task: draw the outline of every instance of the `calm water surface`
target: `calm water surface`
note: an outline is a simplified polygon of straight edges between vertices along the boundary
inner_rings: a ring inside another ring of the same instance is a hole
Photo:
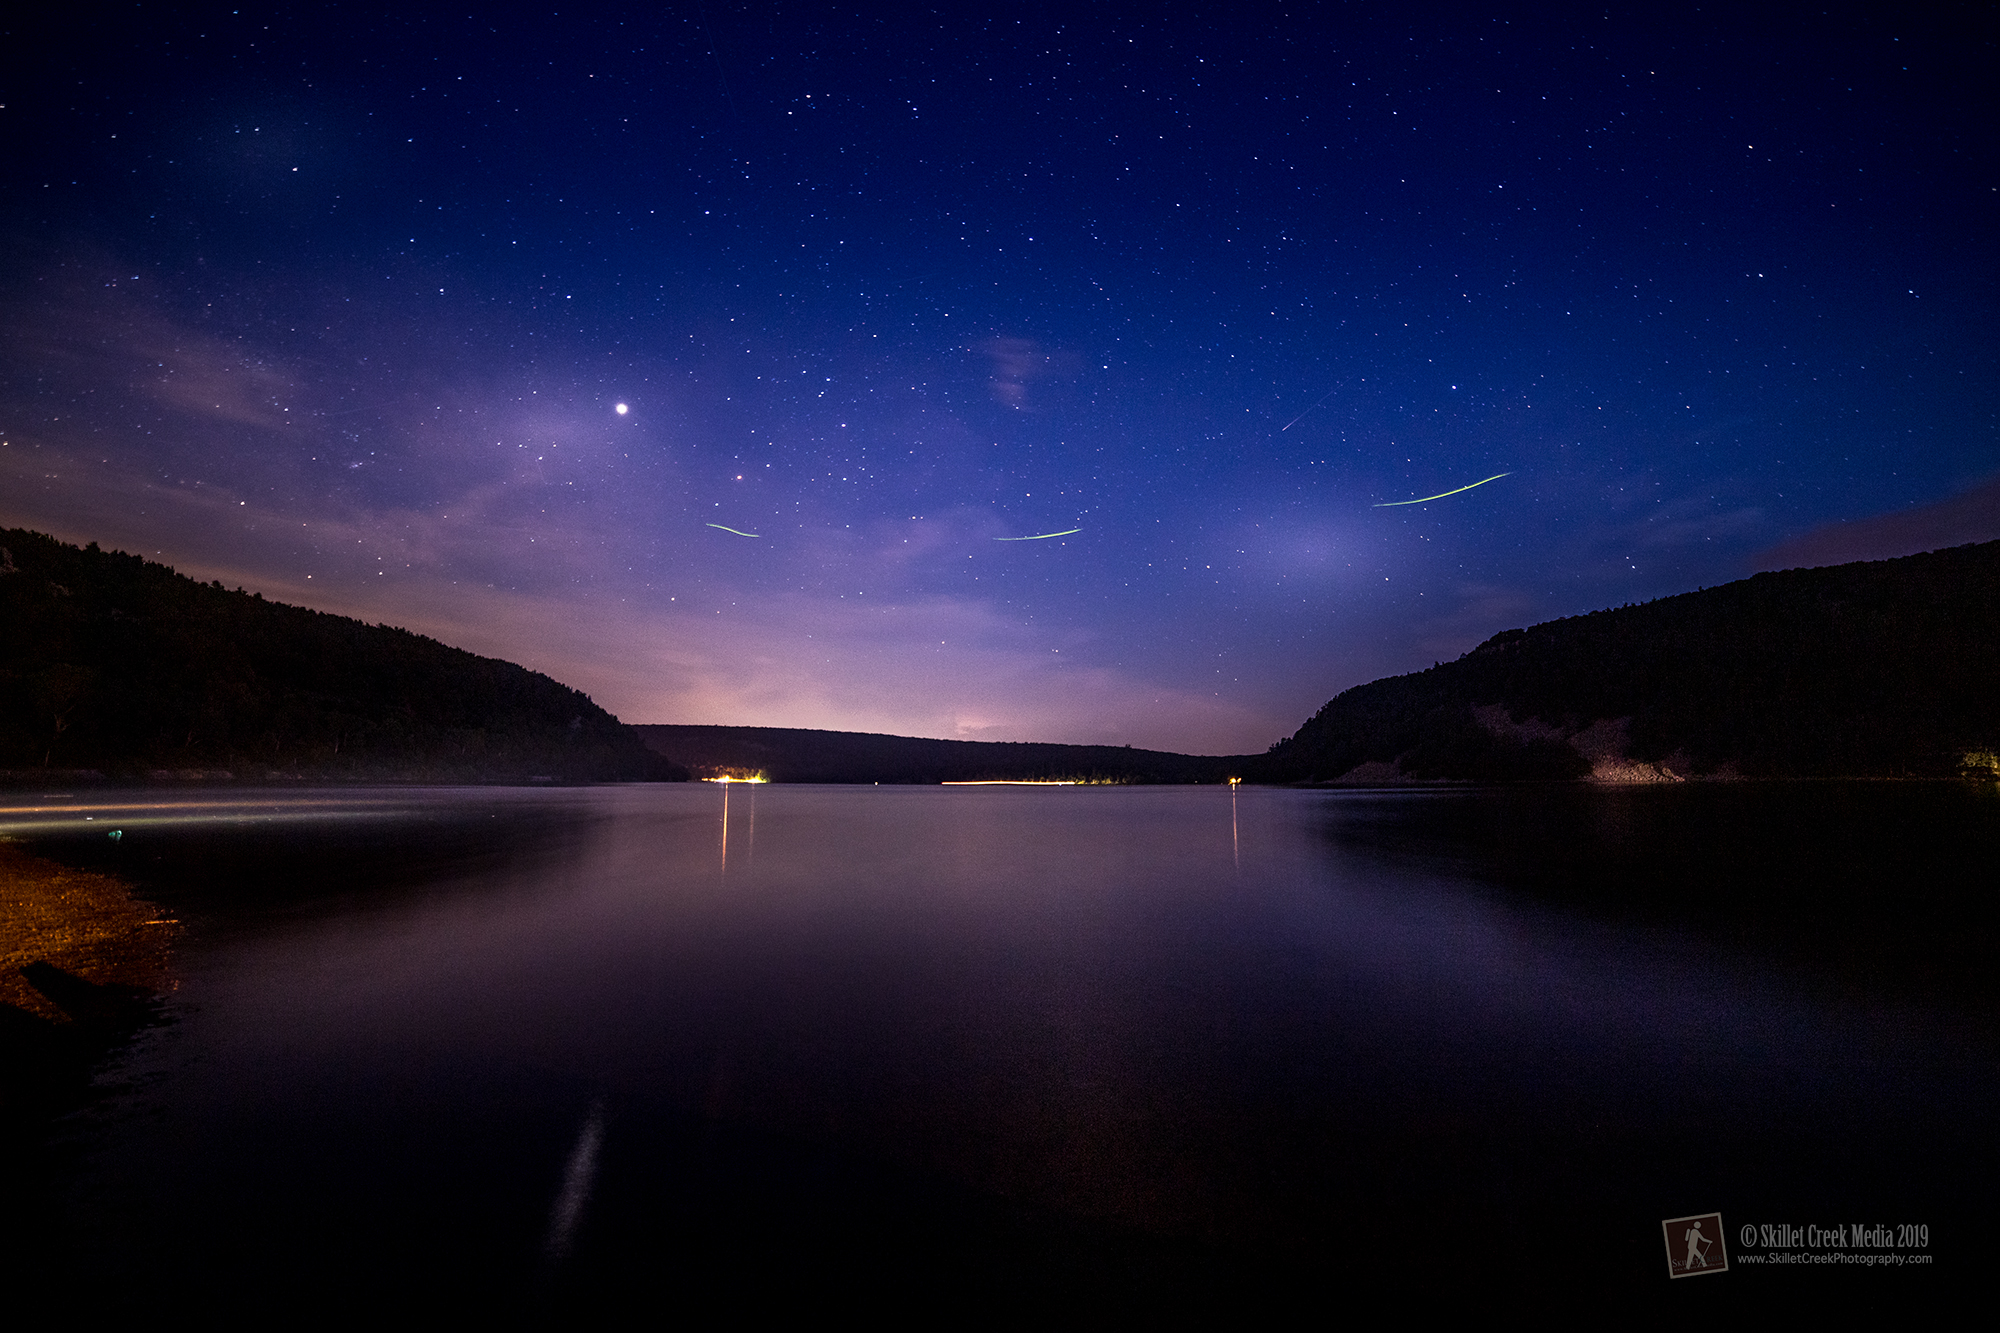
[[[643,1294],[686,1312],[808,1305],[1041,1319],[1162,1303],[1187,1312],[1393,1283],[1413,1298],[1516,1296],[1673,1316],[1752,1296],[1829,1296],[1886,1310],[1990,1265],[1995,1116],[1992,865],[1999,803],[1959,789],[1376,793],[1150,788],[720,788],[699,785],[588,790],[241,794],[230,807],[127,813],[114,855],[54,815],[16,831],[123,868],[190,923],[170,1015],[106,1070],[104,1098],[61,1129],[65,1169],[49,1222],[58,1266],[82,1300],[319,1305],[411,1296],[524,1311]],[[1737,1270],[1704,1282],[1667,1282],[1660,1220],[1713,1209],[1738,1222],[1926,1222],[1935,1238],[1929,1272]]]

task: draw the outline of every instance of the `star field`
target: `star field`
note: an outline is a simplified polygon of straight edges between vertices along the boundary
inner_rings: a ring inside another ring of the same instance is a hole
[[[1263,749],[1346,685],[1457,655],[1499,629],[1727,581],[1777,559],[1857,558],[1997,535],[1994,24],[1977,9],[1608,17],[1602,9],[1412,13],[1388,6],[1120,7],[962,14],[720,4],[542,13],[349,7],[121,8],[14,19],[7,43],[4,331],[0,363],[0,521],[142,552],[195,575],[417,631],[549,671],[630,721],[770,724],[1226,752]]]

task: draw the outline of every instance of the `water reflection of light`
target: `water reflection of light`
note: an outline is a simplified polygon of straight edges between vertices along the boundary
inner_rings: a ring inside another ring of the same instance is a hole
[[[589,1197],[596,1172],[598,1156],[604,1132],[604,1108],[601,1100],[592,1103],[581,1132],[567,1163],[561,1188],[552,1208],[545,1253],[550,1260],[558,1262],[568,1257],[577,1226]]]
[[[751,787],[749,796],[750,806],[747,816],[747,826],[744,850],[746,862],[754,857],[755,801],[755,786],[764,784],[765,779],[760,775],[753,778],[736,778],[706,779],[723,785],[724,797],[721,824],[721,872],[726,875],[729,847],[730,785],[744,785]]]

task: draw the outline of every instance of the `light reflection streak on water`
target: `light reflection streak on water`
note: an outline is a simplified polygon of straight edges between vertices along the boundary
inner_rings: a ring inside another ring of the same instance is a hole
[[[756,803],[755,789],[758,783],[722,780],[721,784],[724,795],[721,823],[721,856],[720,873],[726,877],[729,851],[729,804],[731,787],[741,785],[750,789],[743,859],[745,867],[754,862],[755,821]]]
[[[292,824],[347,822],[389,818],[391,812],[323,812],[315,814],[271,815],[259,817],[251,814],[127,819],[102,821],[108,829],[185,827],[203,824],[244,824],[249,823]],[[80,828],[80,821],[29,821],[9,822],[0,826],[6,833],[50,833]]]
[[[79,829],[83,823],[93,822],[124,829],[185,827],[208,824],[304,824],[367,821],[391,818],[402,812],[394,809],[364,810],[321,810],[262,812],[252,809],[195,814],[94,818],[78,817],[33,820],[9,818],[0,821],[0,834],[50,833]]]
[[[94,813],[123,811],[196,809],[201,810],[307,808],[326,808],[335,803],[324,800],[259,800],[223,801],[123,802],[90,804],[54,805],[45,804],[0,807],[0,816],[60,813]],[[343,806],[366,805],[386,806],[397,803],[386,800],[365,798],[337,803]]]
[[[0,806],[0,835],[42,834],[81,830],[84,823],[155,829],[225,824],[324,824],[406,817],[435,802],[410,797],[344,796],[336,798],[267,798],[103,801],[99,802]]]
[[[598,1155],[604,1132],[604,1106],[601,1100],[592,1103],[578,1139],[567,1162],[562,1185],[553,1206],[545,1249],[548,1258],[558,1262],[567,1257],[572,1246],[575,1231],[589,1197],[596,1173]]]

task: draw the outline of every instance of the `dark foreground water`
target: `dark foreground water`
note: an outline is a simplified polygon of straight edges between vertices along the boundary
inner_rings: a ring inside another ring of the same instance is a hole
[[[6,815],[7,826],[51,854],[124,872],[188,923],[167,1018],[112,1059],[95,1104],[59,1125],[16,1259],[67,1306],[406,1309],[409,1301],[533,1319],[636,1299],[662,1318],[723,1323],[769,1310],[909,1312],[941,1323],[1112,1323],[1158,1312],[1208,1322],[1308,1298],[1330,1318],[1369,1295],[1507,1309],[1569,1306],[1626,1321],[1818,1305],[1891,1317],[1993,1269],[2000,1014],[2000,803],[1990,790],[1901,786],[1357,793],[1209,789],[690,787],[524,792],[233,793],[230,805]],[[1744,1225],[1927,1227],[1900,1267],[1746,1264]],[[1731,1271],[1670,1282],[1662,1220],[1720,1211]]]

